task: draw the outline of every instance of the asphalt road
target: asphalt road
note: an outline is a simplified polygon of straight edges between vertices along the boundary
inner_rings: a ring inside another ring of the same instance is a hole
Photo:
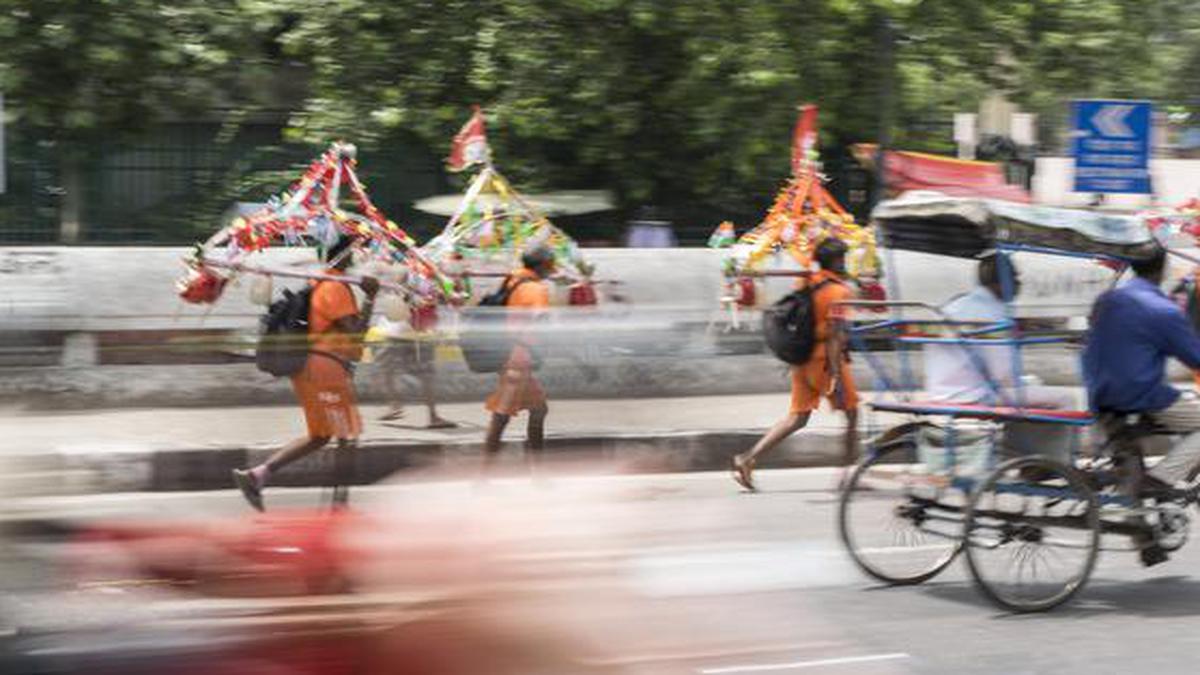
[[[935,580],[911,588],[883,588],[861,575],[841,548],[835,527],[834,471],[826,469],[760,471],[760,494],[743,494],[724,473],[583,477],[553,476],[541,481],[501,480],[482,487],[471,482],[412,481],[355,490],[356,509],[386,516],[395,534],[387,554],[397,567],[437,568],[437,575],[363,570],[371,592],[428,591],[486,578],[493,611],[532,636],[569,645],[576,660],[615,672],[638,673],[1174,673],[1193,672],[1200,647],[1200,549],[1178,551],[1170,562],[1147,570],[1128,552],[1104,552],[1089,585],[1070,604],[1046,614],[1016,616],[999,611],[974,589],[961,559]],[[6,505],[8,511],[80,521],[123,519],[158,522],[230,522],[248,517],[239,496],[231,492],[126,494],[32,500]],[[275,508],[316,505],[322,495],[315,490],[277,490],[267,495]],[[3,586],[20,597],[37,579],[38,572],[18,574],[10,556]],[[490,563],[469,573],[444,564],[464,552],[484,550]],[[447,545],[457,547],[452,554],[430,554]],[[142,597],[120,598],[109,602],[146,602]]]

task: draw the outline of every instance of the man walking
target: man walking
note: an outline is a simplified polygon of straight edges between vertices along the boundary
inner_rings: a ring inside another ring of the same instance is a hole
[[[386,421],[402,420],[405,414],[404,405],[396,380],[403,375],[412,375],[420,385],[421,396],[427,410],[427,429],[454,429],[456,424],[440,416],[437,410],[436,373],[436,351],[438,343],[438,309],[436,301],[430,301],[411,305],[406,331],[403,324],[394,323],[381,316],[378,324],[386,336],[386,346],[381,350],[376,360],[383,375],[384,388],[391,402],[391,409],[379,419]]]
[[[813,411],[818,408],[823,397],[835,409],[844,412],[847,424],[843,440],[843,460],[846,465],[852,463],[857,453],[857,417],[858,395],[850,370],[845,334],[835,329],[836,303],[851,299],[854,294],[846,279],[845,261],[847,247],[841,240],[830,238],[818,245],[814,256],[820,268],[808,281],[814,288],[812,299],[816,343],[809,360],[802,364],[791,366],[791,404],[787,415],[777,422],[748,452],[732,457],[733,478],[746,490],[756,491],[752,474],[759,456],[771,450],[784,440],[807,425]]]
[[[541,319],[549,305],[549,288],[544,280],[554,272],[555,264],[553,253],[545,247],[538,247],[525,252],[522,258],[523,267],[515,271],[503,282],[509,293],[505,306],[508,313],[507,328],[515,343],[509,357],[499,373],[499,380],[495,391],[487,398],[485,407],[491,414],[485,441],[485,472],[492,466],[500,449],[501,437],[512,416],[525,409],[529,413],[526,446],[526,458],[535,466],[540,460],[544,445],[544,425],[548,410],[546,396],[534,373],[537,358],[533,348],[535,341],[532,329],[534,323]]]
[[[330,281],[315,281],[311,290],[308,333],[309,353],[303,370],[291,378],[293,389],[303,409],[308,435],[290,442],[261,464],[247,470],[233,470],[233,478],[247,500],[255,509],[263,510],[262,491],[272,475],[282,468],[326,446],[333,439],[337,439],[338,466],[351,459],[348,455],[361,432],[362,425],[351,377],[352,363],[362,359],[362,336],[370,322],[375,298],[379,288],[378,280],[364,276],[360,285],[367,298],[360,311],[349,283]],[[326,252],[327,274],[342,275],[352,264],[355,239],[343,236]]]

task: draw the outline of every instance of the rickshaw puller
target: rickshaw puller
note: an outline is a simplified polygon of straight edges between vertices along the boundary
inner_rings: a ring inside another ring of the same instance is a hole
[[[1145,414],[1157,425],[1169,432],[1183,435],[1156,466],[1145,474],[1145,487],[1156,489],[1172,488],[1178,483],[1193,480],[1200,466],[1200,400],[1194,394],[1181,392],[1167,383],[1165,367],[1167,356],[1174,357],[1193,370],[1200,369],[1200,338],[1182,311],[1160,288],[1166,267],[1166,251],[1160,248],[1151,259],[1131,263],[1136,277],[1127,283],[1100,296],[1093,306],[1090,331],[1083,357],[1084,373],[1091,410],[1103,414]]]

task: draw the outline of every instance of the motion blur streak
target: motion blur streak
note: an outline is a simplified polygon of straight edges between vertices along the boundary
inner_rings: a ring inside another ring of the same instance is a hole
[[[257,517],[239,516],[234,495],[188,504],[188,495],[135,495],[106,514],[12,523],[3,561],[9,591],[0,615],[20,630],[4,638],[6,672],[115,674],[171,671],[200,675],[216,673],[513,673],[680,673],[750,662],[771,663],[843,658],[855,648],[851,637],[810,616],[804,641],[789,639],[789,626],[743,626],[724,620],[747,606],[739,573],[770,573],[765,569],[742,568],[706,573],[703,558],[725,548],[770,551],[773,529],[746,528],[745,514],[731,508],[720,474],[661,475],[653,484],[638,477],[603,476],[595,467],[577,466],[569,472],[476,481],[405,482],[359,490],[353,510],[336,513],[300,508],[321,498],[316,490],[283,491],[290,508]],[[681,576],[705,579],[702,589],[644,576],[645,564],[666,555]],[[776,583],[779,589],[801,588],[822,582],[802,576]],[[831,474],[817,470],[796,486],[831,480]],[[776,603],[754,603],[767,617],[782,609]]]

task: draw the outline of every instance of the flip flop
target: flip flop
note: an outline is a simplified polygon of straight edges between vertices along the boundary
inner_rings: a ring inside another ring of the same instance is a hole
[[[262,496],[261,487],[258,482],[250,472],[245,470],[233,469],[232,476],[235,484],[240,490],[248,503],[255,509],[260,512],[265,511]]]
[[[740,456],[734,456],[731,459],[731,468],[734,480],[747,491],[752,492],[757,492],[752,477],[752,465],[740,459]]]
[[[393,421],[403,419],[405,413],[403,409],[393,409],[379,418],[380,421]]]

